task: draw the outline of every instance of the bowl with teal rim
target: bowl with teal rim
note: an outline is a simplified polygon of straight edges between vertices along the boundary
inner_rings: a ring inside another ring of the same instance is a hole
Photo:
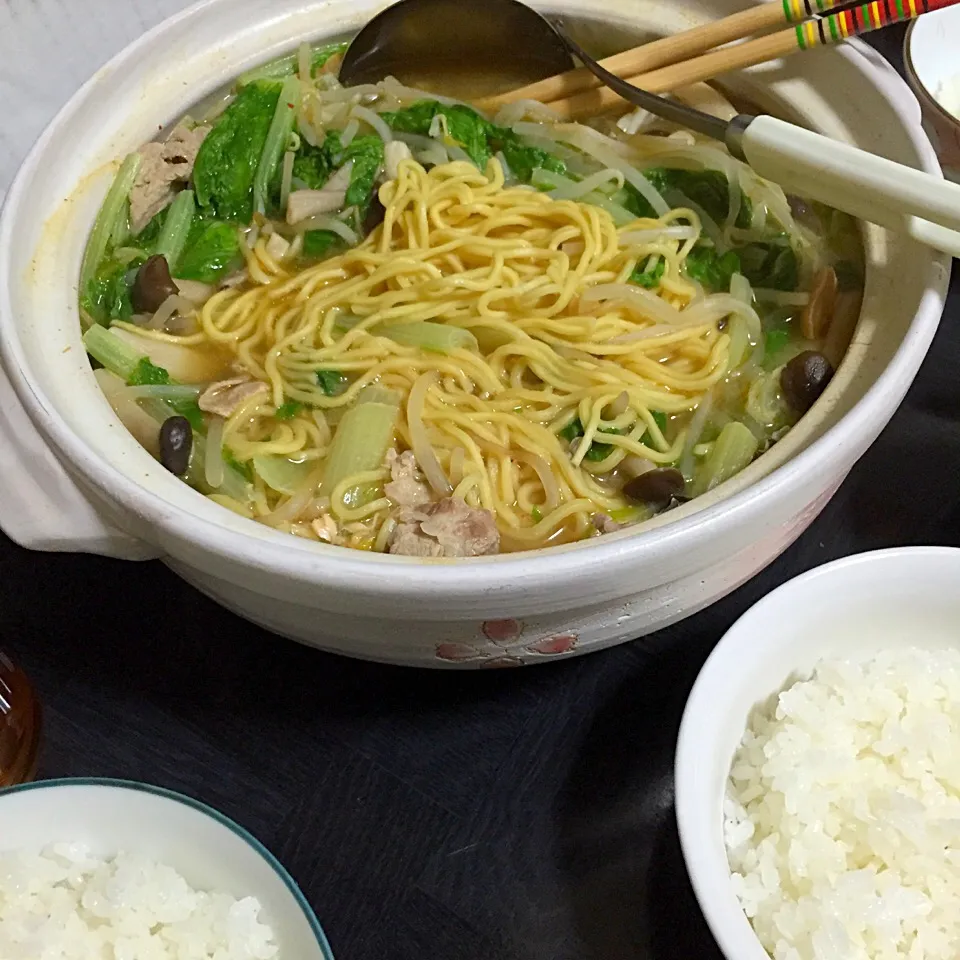
[[[96,856],[111,856],[121,852],[141,855],[176,870],[194,890],[225,892],[237,898],[255,897],[261,904],[260,920],[271,927],[279,949],[276,960],[334,960],[331,948],[314,911],[289,873],[269,850],[248,831],[218,811],[197,800],[157,786],[109,778],[72,778],[32,782],[0,790],[0,854],[16,850],[35,854],[56,843],[82,843]]]

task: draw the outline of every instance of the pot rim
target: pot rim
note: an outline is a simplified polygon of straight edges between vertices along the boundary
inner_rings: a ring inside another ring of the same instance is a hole
[[[119,73],[145,50],[163,44],[166,34],[212,7],[227,5],[228,0],[201,0],[153,28],[122,50],[81,87],[48,125],[23,162],[7,194],[0,217],[0,360],[31,419],[69,468],[105,498],[150,523],[160,542],[187,542],[226,562],[239,562],[249,569],[282,574],[294,581],[389,599],[416,595],[421,602],[442,601],[464,593],[514,596],[567,581],[594,579],[599,583],[611,568],[656,563],[697,548],[706,530],[716,539],[759,516],[773,492],[789,493],[815,482],[830,467],[843,471],[847,448],[864,436],[872,437],[891,417],[904,387],[916,373],[939,322],[949,278],[948,257],[933,254],[931,262],[944,265],[940,282],[932,272],[913,321],[888,365],[843,418],[775,470],[727,498],[648,529],[559,546],[492,557],[433,561],[371,553],[308,543],[275,530],[258,529],[256,538],[193,511],[176,507],[160,495],[136,485],[125,471],[99,455],[68,426],[39,388],[14,327],[10,267],[15,218],[22,215],[22,197],[52,138],[109,76]],[[897,84],[911,94],[892,67],[865,56],[855,40],[832,53],[849,61],[858,72],[872,76],[879,89]],[[940,173],[934,150],[920,127],[903,117],[903,133],[929,172]]]

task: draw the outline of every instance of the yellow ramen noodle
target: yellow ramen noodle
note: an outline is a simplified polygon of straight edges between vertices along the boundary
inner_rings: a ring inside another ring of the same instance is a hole
[[[201,312],[201,333],[178,340],[185,343],[214,342],[231,351],[244,369],[272,387],[237,410],[225,425],[224,442],[240,459],[271,454],[323,463],[336,419],[366,385],[376,382],[403,395],[398,441],[413,451],[432,485],[493,512],[505,547],[519,549],[580,538],[590,530],[592,515],[632,509],[606,478],[632,453],[658,464],[675,462],[685,441],[683,431],[668,444],[652,411],[669,415],[691,409],[726,373],[729,337],[718,329],[718,310],[673,326],[651,322],[627,302],[580,301],[587,288],[625,282],[640,262],[655,254],[666,262],[660,289],[667,302],[682,309],[695,293],[679,270],[693,239],[624,244],[620,234],[675,221],[700,227],[692,210],[674,209],[659,221],[639,221],[619,230],[606,210],[589,204],[555,199],[527,188],[505,187],[501,166],[493,159],[484,174],[462,161],[429,170],[408,159],[379,192],[385,211],[384,224],[357,247],[291,276],[269,256],[263,236],[247,257],[252,289],[221,291],[208,300]],[[373,546],[391,506],[381,493],[386,470],[339,485],[332,497],[333,514],[352,529],[354,545]],[[400,326],[427,322],[464,330],[463,345],[439,353],[404,344]],[[270,515],[286,499],[257,478],[256,516]],[[350,389],[331,397],[318,385],[317,370],[349,374]],[[577,416],[585,432],[574,451],[558,433]],[[275,410],[291,398],[306,405],[294,419],[278,423]],[[586,462],[584,456],[599,433],[610,451],[602,460]]]

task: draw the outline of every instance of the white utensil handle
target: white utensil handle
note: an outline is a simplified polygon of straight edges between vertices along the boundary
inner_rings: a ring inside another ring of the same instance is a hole
[[[159,555],[155,548],[112,527],[100,514],[60,464],[25,412],[4,371],[0,366],[0,529],[15,542],[29,549],[62,552],[83,552],[127,559],[145,559]]]
[[[787,190],[814,199],[859,218],[901,232],[907,232],[931,246],[955,255],[960,246],[960,186],[941,178],[894,162],[770,116],[759,116],[750,122],[742,136],[741,146],[746,160],[758,174],[779,184]],[[928,222],[924,228],[917,229],[915,219]]]

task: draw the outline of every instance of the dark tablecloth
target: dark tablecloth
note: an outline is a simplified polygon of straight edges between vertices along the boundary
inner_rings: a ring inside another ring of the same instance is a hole
[[[693,897],[681,858],[672,805],[672,760],[681,710],[699,668],[718,638],[747,607],[784,580],[835,557],[894,544],[960,544],[960,333],[955,325],[960,302],[955,284],[940,331],[904,406],[808,532],[766,571],[712,608],[656,635],[587,657],[529,669],[453,674],[377,666],[329,656],[277,638],[219,609],[157,563],[133,564],[88,557],[36,554],[0,541],[0,641],[28,670],[46,709],[41,776],[112,776],[148,781],[201,798],[249,828],[285,862],[317,911],[339,960],[711,960],[719,955]],[[899,36],[895,30],[877,44],[895,58]]]

